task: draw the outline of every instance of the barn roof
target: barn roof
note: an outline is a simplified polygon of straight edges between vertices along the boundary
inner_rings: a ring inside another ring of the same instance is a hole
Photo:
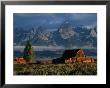
[[[71,53],[76,53],[81,49],[75,49],[71,50],[65,50],[64,53],[68,53],[73,52]]]
[[[64,58],[75,57],[78,51],[82,49],[74,49],[72,50],[65,50],[62,57]]]

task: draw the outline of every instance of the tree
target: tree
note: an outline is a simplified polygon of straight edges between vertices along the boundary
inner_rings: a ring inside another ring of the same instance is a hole
[[[32,62],[33,58],[34,58],[34,54],[32,46],[30,41],[28,40],[24,49],[24,53],[23,57],[26,61],[27,62]]]

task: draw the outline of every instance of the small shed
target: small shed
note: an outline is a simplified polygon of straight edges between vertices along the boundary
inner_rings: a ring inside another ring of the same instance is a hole
[[[26,62],[24,58],[19,58],[17,57],[14,59],[14,63],[17,64],[25,64]]]

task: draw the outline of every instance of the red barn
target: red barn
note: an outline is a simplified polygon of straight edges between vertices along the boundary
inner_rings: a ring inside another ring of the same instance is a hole
[[[73,50],[66,50],[63,55],[63,59],[65,60],[65,63],[80,62],[86,62],[86,63],[90,62],[94,62],[94,59],[92,58],[86,57],[83,50],[81,49],[77,49]]]

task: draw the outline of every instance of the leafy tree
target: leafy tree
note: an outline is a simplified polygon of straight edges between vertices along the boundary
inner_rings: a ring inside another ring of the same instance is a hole
[[[34,58],[34,54],[32,46],[30,41],[28,40],[24,49],[24,53],[23,57],[26,61],[27,62],[32,62],[33,58]]]

